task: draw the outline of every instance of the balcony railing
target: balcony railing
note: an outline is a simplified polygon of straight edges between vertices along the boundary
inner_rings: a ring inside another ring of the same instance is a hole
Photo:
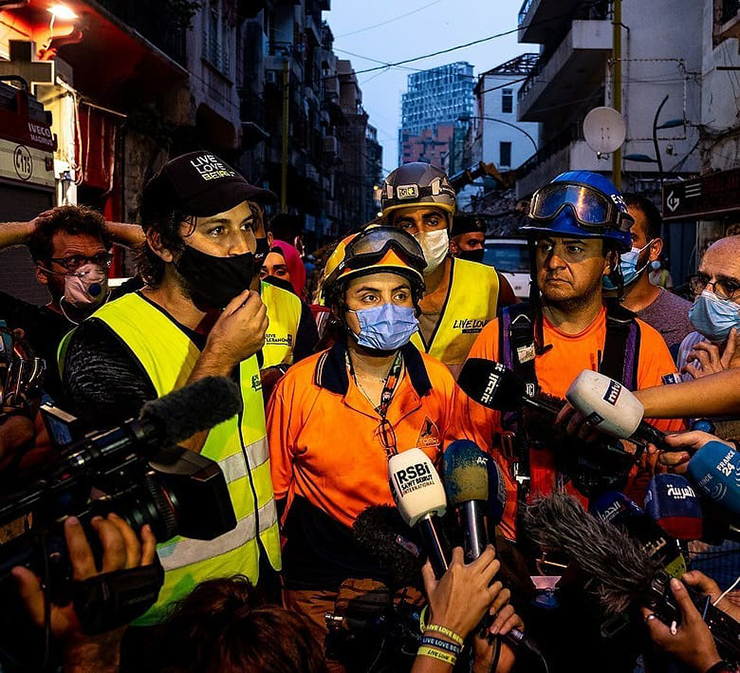
[[[98,4],[115,16],[121,21],[138,32],[145,38],[176,61],[184,65],[186,61],[185,37],[187,26],[184,17],[179,18],[173,17],[170,0],[149,0],[146,11],[142,11],[141,3],[130,0],[97,0]]]

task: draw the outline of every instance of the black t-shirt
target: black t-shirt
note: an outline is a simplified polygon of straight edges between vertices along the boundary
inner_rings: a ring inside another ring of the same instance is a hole
[[[44,359],[47,366],[44,388],[45,392],[58,404],[64,407],[63,392],[57,361],[57,352],[60,342],[67,333],[76,327],[76,323],[69,320],[62,314],[46,306],[36,306],[0,291],[0,319],[4,319],[11,329],[22,328],[26,338],[36,356]],[[140,289],[143,285],[143,281],[135,276],[111,291],[110,301],[128,293]]]
[[[83,421],[89,428],[103,428],[118,424],[138,415],[143,405],[158,396],[154,385],[139,360],[121,338],[103,321],[93,317],[80,324],[71,339],[65,356],[64,379],[64,392],[70,404],[70,411]],[[179,323],[154,302],[148,302],[166,315],[172,322],[187,335],[200,351],[204,348],[207,337],[192,330]]]

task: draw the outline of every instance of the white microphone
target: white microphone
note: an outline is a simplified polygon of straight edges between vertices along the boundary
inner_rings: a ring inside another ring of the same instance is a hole
[[[418,527],[428,556],[431,562],[435,575],[439,579],[449,567],[449,558],[438,532],[435,521],[436,517],[445,515],[447,502],[443,484],[433,464],[427,455],[420,448],[412,448],[391,457],[388,462],[388,469],[390,488],[399,512],[406,523],[411,527]]]
[[[634,395],[620,383],[600,373],[585,369],[573,382],[566,393],[566,399],[580,412],[585,416],[588,423],[603,433],[622,439],[626,439],[641,444],[653,443],[659,446],[664,445],[665,435],[653,426],[643,421],[644,407]]]

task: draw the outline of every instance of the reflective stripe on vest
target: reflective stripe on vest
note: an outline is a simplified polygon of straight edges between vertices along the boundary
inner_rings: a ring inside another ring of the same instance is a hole
[[[209,541],[195,540],[178,537],[158,546],[166,572],[164,585],[156,605],[134,623],[141,625],[157,623],[164,615],[168,604],[183,597],[197,584],[209,578],[245,574],[254,584],[257,580],[259,567],[259,549],[256,538],[258,533],[271,565],[280,570],[280,548],[278,527],[272,488],[260,376],[256,358],[253,356],[239,365],[239,380],[243,404],[242,413],[211,429],[201,452],[205,456],[217,461],[225,474],[238,525],[236,529]],[[118,335],[140,361],[160,396],[185,384],[201,353],[186,334],[164,313],[137,294],[129,294],[99,309],[93,316],[103,321]]]
[[[262,369],[282,364],[293,365],[293,353],[302,311],[302,303],[298,296],[287,290],[263,281],[261,285],[261,297],[267,308],[267,313],[269,324],[265,337],[265,343],[262,349],[263,359]]]
[[[488,322],[496,317],[499,292],[499,284],[498,275],[492,267],[466,260],[452,258],[450,285],[440,320],[429,345],[425,344],[420,331],[414,334],[411,341],[420,350],[429,354],[447,365],[463,365],[477,336]]]

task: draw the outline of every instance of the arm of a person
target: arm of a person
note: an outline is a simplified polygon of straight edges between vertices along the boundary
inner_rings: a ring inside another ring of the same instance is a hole
[[[114,514],[109,514],[106,520],[97,516],[90,521],[99,538],[102,549],[102,562],[99,570],[81,524],[75,517],[68,517],[64,523],[64,530],[74,581],[82,581],[98,575],[153,564],[156,558],[156,540],[149,526],[145,525],[141,531],[141,544],[136,534],[122,519]],[[73,602],[63,606],[51,605],[49,621],[52,633],[62,646],[64,673],[113,673],[119,671],[120,655],[120,643],[127,626],[93,636],[83,632]],[[37,577],[27,568],[18,566],[11,571],[16,581],[21,597],[34,623],[41,628],[46,624],[44,591]]]
[[[319,342],[319,336],[317,326],[309,305],[302,301],[302,308],[301,315],[296,334],[296,339],[293,354],[293,364],[311,355],[315,352]]]
[[[146,238],[143,230],[141,226],[137,224],[132,224],[107,221],[106,228],[113,242],[124,247],[133,248],[140,246],[145,242]]]
[[[27,243],[35,229],[35,220],[25,222],[4,222],[0,224],[0,249],[4,249],[16,245],[23,245]]]
[[[645,416],[652,418],[678,418],[708,416],[737,415],[740,411],[740,369],[730,369],[696,380],[665,386],[656,386],[638,390],[635,394],[645,409]]]
[[[520,303],[519,298],[515,294],[507,278],[500,272],[496,271],[499,282],[499,291],[497,311],[500,315],[501,308],[513,304]]]
[[[157,397],[156,389],[136,357],[111,329],[103,322],[93,318],[79,325],[71,339],[65,355],[63,378],[66,396],[73,406],[71,410],[89,429],[100,429],[118,424],[132,417],[137,417],[144,403]]]

